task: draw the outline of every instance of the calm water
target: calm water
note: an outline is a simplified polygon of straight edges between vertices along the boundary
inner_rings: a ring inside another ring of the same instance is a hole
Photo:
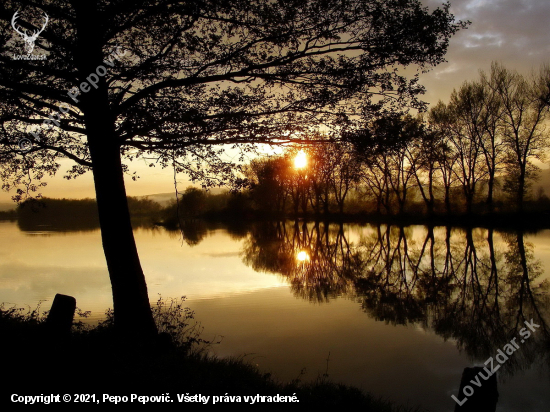
[[[319,225],[290,222],[228,228],[211,226],[199,221],[185,225],[183,234],[160,229],[136,229],[135,235],[151,299],[187,296],[187,302],[204,328],[203,338],[223,337],[222,342],[211,349],[220,356],[241,356],[283,380],[309,380],[328,372],[331,380],[348,383],[403,404],[418,405],[432,411],[453,411],[455,404],[450,395],[457,395],[463,368],[481,364],[519,334],[524,320],[533,318],[541,326],[502,366],[498,373],[499,411],[548,411],[550,407],[549,326],[550,230],[535,234],[443,228],[342,225]],[[56,292],[76,296],[78,308],[92,311],[92,321],[98,321],[113,303],[98,230],[57,232],[48,227],[20,228],[14,222],[0,222],[0,302],[35,307],[40,300],[47,310]]]

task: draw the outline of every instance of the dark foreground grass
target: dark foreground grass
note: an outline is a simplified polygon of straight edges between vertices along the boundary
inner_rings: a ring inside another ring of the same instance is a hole
[[[193,314],[182,307],[179,303],[163,316],[156,316],[160,329],[167,331],[155,345],[144,346],[120,342],[108,321],[93,328],[77,326],[70,335],[60,338],[49,333],[44,321],[44,315],[36,311],[23,312],[19,310],[0,307],[0,348],[3,360],[2,364],[3,380],[1,394],[1,405],[10,405],[10,395],[72,394],[95,394],[99,404],[88,404],[87,409],[103,407],[103,395],[128,396],[135,394],[150,396],[168,394],[173,402],[149,403],[141,407],[181,410],[223,410],[236,406],[241,410],[283,411],[290,410],[311,410],[315,408],[360,407],[362,411],[382,412],[413,411],[418,410],[398,406],[362,392],[356,388],[331,382],[323,376],[312,382],[281,382],[244,361],[236,358],[220,359],[207,354],[204,345],[209,343],[198,338],[199,331],[191,321]],[[244,396],[293,396],[300,402],[292,403],[245,402]],[[178,402],[177,394],[210,396],[207,404]],[[18,408],[41,408],[43,405],[25,406],[19,403]],[[213,405],[213,396],[219,396],[221,401]],[[240,396],[240,403],[235,397],[231,402],[229,396]],[[178,317],[181,321],[179,326],[173,323]],[[139,403],[134,402],[131,407],[140,407]],[[50,407],[58,408],[60,404],[51,404]],[[118,403],[117,408],[125,407]]]

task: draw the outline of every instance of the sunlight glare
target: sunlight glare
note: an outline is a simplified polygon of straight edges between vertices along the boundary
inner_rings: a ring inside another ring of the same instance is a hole
[[[307,157],[304,151],[302,150],[300,150],[297,154],[294,160],[295,166],[298,169],[306,167],[307,163]]]

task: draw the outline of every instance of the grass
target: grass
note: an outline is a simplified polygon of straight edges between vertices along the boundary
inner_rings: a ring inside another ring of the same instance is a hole
[[[409,412],[419,410],[400,406],[364,393],[354,387],[333,383],[325,376],[318,377],[315,381],[306,383],[295,380],[291,382],[281,382],[240,358],[218,358],[208,354],[208,346],[217,343],[200,338],[201,327],[194,320],[194,313],[184,306],[184,298],[177,300],[159,301],[152,308],[160,331],[173,339],[162,339],[153,349],[123,344],[116,340],[112,325],[112,312],[108,312],[107,320],[94,327],[87,326],[82,322],[76,322],[71,335],[61,339],[49,336],[45,327],[46,312],[41,312],[39,307],[34,310],[0,306],[0,347],[4,360],[3,365],[4,377],[2,403],[9,403],[9,394],[16,393],[21,395],[95,393],[99,397],[106,393],[121,396],[134,393],[151,396],[169,393],[174,402],[169,404],[151,404],[151,407],[182,409],[192,407],[203,410],[209,405],[177,403],[177,394],[199,394],[213,396],[241,396],[240,408],[266,410],[310,409],[317,407],[361,407],[363,411],[382,412]],[[296,396],[300,403],[259,403],[251,405],[244,402],[243,396],[266,395]],[[217,409],[230,408],[229,402],[214,405]],[[86,317],[87,313],[79,311],[80,315]]]

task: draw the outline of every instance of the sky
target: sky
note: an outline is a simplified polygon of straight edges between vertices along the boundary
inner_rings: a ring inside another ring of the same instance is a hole
[[[447,102],[453,89],[459,87],[464,81],[479,79],[479,70],[490,72],[491,61],[498,61],[509,69],[514,69],[523,74],[527,74],[533,69],[538,70],[542,64],[550,64],[550,2],[546,0],[451,0],[451,12],[458,19],[471,22],[468,28],[460,31],[452,37],[446,57],[447,62],[436,67],[428,74],[421,76],[421,83],[428,88],[424,100],[434,105],[440,99]],[[424,4],[431,8],[441,3],[434,0],[423,0]]]
[[[489,72],[492,61],[501,62],[506,68],[516,70],[523,74],[528,74],[532,69],[537,70],[543,64],[550,64],[550,0],[451,0],[451,12],[458,19],[471,21],[471,25],[451,38],[446,58],[447,62],[439,65],[426,74],[421,74],[420,81],[428,90],[422,99],[430,104],[434,104],[441,100],[447,102],[453,89],[458,88],[463,82],[478,79],[480,70]],[[132,171],[136,171],[140,177],[135,183],[128,175],[126,187],[128,195],[135,196],[170,192],[174,192],[174,180],[172,170],[148,167],[144,162],[134,161],[130,166]],[[93,182],[91,172],[72,181],[64,180],[61,173],[52,179],[43,180],[48,184],[41,191],[43,196],[73,198],[94,197]],[[432,9],[440,5],[442,1],[432,0],[422,0],[423,4]],[[178,176],[178,190],[183,190],[189,183],[184,176]],[[0,203],[9,202],[13,193],[1,191],[0,196]],[[72,164],[71,160],[62,165],[62,170],[67,170]]]

